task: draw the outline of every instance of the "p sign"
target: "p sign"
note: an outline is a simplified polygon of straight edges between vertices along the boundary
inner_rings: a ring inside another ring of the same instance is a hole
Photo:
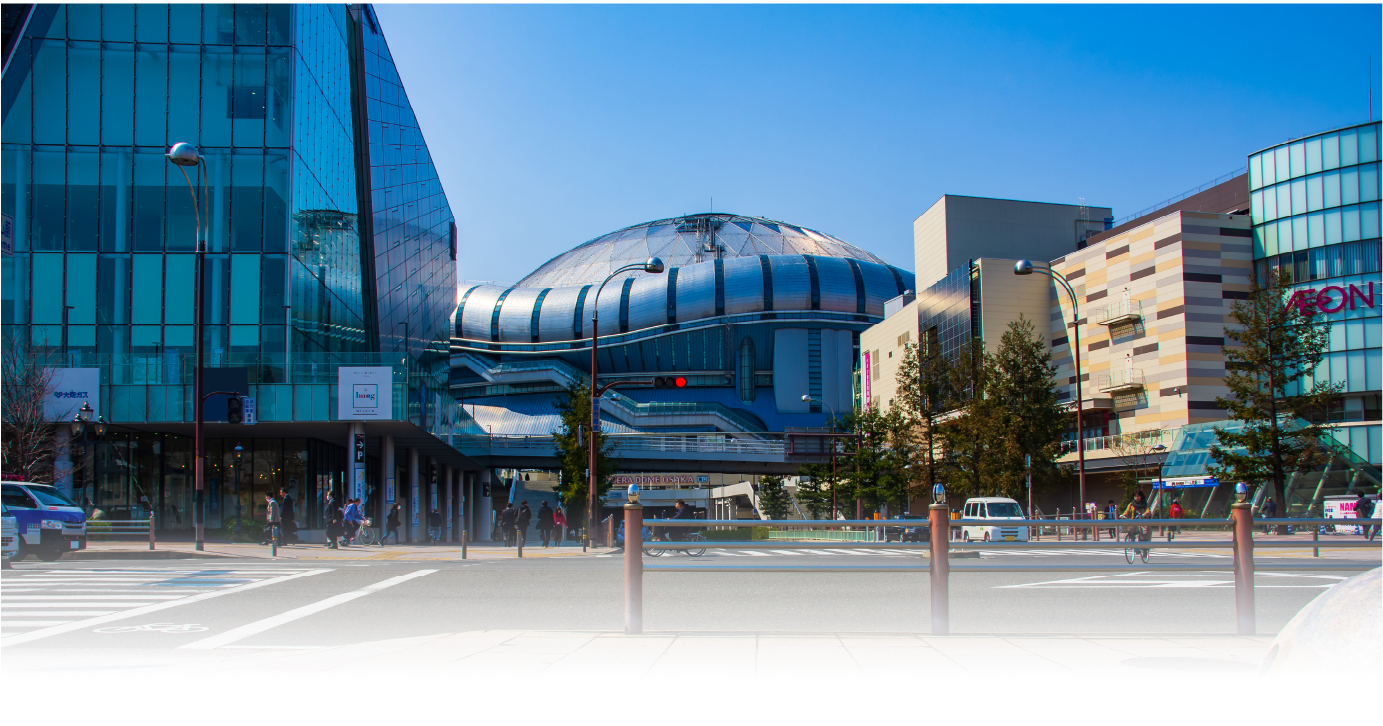
[[[339,367],[338,372],[338,420],[387,420],[392,418],[392,366],[374,367]]]

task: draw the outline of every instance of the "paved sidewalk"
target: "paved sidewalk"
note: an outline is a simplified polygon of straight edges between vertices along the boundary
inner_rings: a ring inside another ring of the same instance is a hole
[[[1084,637],[849,635],[711,635],[696,633],[634,636],[597,632],[517,631],[472,631],[308,650],[220,651],[216,654],[185,655],[175,652],[126,654],[8,649],[4,655],[3,678],[643,678],[743,679],[762,678],[889,678],[1032,679],[1253,678],[1255,672],[1193,673],[1134,668],[1121,661],[1147,657],[1209,658],[1259,664],[1273,637],[1200,636],[1188,637],[1092,636]]]
[[[227,543],[206,543],[205,550],[198,552],[192,542],[160,542],[152,552],[145,544],[134,542],[92,542],[85,551],[66,554],[65,560],[143,559],[238,558],[293,560],[378,560],[445,561],[463,559],[460,544],[363,546],[346,547],[334,550],[322,544],[307,544],[279,546],[277,558],[272,556],[270,547],[253,544]],[[524,558],[575,557],[608,554],[619,550],[598,548],[583,552],[580,546],[567,545],[560,547],[524,547]],[[476,560],[517,559],[517,549],[489,543],[468,545],[467,559]]]

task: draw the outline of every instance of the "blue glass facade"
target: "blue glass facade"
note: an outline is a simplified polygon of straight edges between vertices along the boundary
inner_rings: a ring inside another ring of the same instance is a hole
[[[1342,424],[1334,436],[1374,466],[1383,461],[1383,447],[1380,443],[1380,393],[1383,389],[1383,289],[1380,272],[1380,123],[1376,122],[1338,129],[1287,142],[1248,156],[1256,274],[1261,278],[1284,269],[1294,282],[1294,290],[1309,297],[1312,305],[1332,322],[1330,350],[1315,376],[1344,385],[1343,404],[1335,419]]]

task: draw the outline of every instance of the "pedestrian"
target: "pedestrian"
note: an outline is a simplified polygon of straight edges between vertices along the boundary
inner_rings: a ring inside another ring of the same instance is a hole
[[[438,509],[434,507],[430,511],[428,516],[429,536],[429,543],[441,542],[442,517]]]
[[[1115,500],[1110,499],[1105,510],[1105,518],[1109,520],[1118,520],[1118,509]],[[1111,539],[1118,540],[1117,528],[1112,528],[1109,530]]]
[[[526,500],[523,500],[516,514],[515,526],[517,531],[517,536],[522,538],[526,543],[526,530],[532,519],[532,512]]]
[[[296,502],[285,488],[280,488],[280,530],[281,544],[297,544],[296,506]]]
[[[1356,519],[1368,519],[1372,517],[1375,507],[1375,502],[1367,497],[1364,493],[1360,493],[1359,497],[1355,503],[1354,510]],[[1378,533],[1380,529],[1379,525],[1360,524],[1360,534],[1371,542]]]
[[[1175,520],[1183,519],[1185,515],[1184,509],[1179,503],[1179,499],[1174,498],[1171,503],[1170,510],[1170,517]],[[1173,526],[1168,529],[1168,535],[1169,542],[1179,531],[1179,527]]]
[[[1260,512],[1263,519],[1272,519],[1276,518],[1277,512],[1277,505],[1272,497],[1268,497]],[[1264,524],[1264,534],[1270,534],[1272,530],[1272,525]]]
[[[261,546],[276,543],[278,534],[278,529],[280,522],[281,512],[279,504],[274,498],[271,492],[264,492],[266,519],[266,523],[264,531],[264,541],[261,542]]]
[[[499,518],[500,528],[503,535],[504,547],[513,546],[515,539],[515,527],[518,513],[511,502],[506,504],[505,509],[501,511]]]
[[[560,504],[553,512],[554,531],[553,535],[556,546],[560,546],[563,542],[565,531],[567,524],[565,514]]]
[[[353,541],[356,534],[362,518],[359,507],[359,499],[348,499],[342,515],[343,525],[342,542],[343,546],[349,546]]]
[[[386,531],[381,540],[381,546],[390,534],[394,535],[396,545],[400,544],[400,540],[399,535],[401,511],[399,504],[396,502],[391,504],[387,514],[386,523]]]
[[[548,502],[544,501],[541,505],[537,513],[537,529],[542,540],[542,546],[546,547],[550,546],[552,535],[552,529],[554,525],[554,514]]]
[[[338,549],[337,539],[341,536],[342,528],[341,510],[330,491],[325,494],[322,509],[322,519],[324,523],[327,540],[327,548]]]

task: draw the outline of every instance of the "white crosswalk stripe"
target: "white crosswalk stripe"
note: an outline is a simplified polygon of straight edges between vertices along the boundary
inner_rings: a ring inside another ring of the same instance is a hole
[[[64,625],[89,618],[96,618],[157,604],[166,603],[268,579],[305,572],[306,568],[268,568],[246,569],[211,568],[198,569],[178,568],[122,568],[118,569],[86,569],[10,571],[0,583],[0,635],[9,636],[51,626]]]

